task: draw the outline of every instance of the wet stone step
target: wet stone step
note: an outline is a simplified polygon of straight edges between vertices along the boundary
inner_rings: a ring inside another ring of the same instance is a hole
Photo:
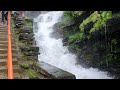
[[[8,55],[6,54],[0,54],[0,59],[7,59]],[[17,58],[17,54],[14,54],[13,52],[12,57],[13,58]]]
[[[0,41],[0,44],[4,44],[7,45],[8,43],[8,41]],[[13,39],[11,42],[12,46],[14,43]]]
[[[8,67],[7,69],[7,65],[3,66],[0,66],[0,73],[7,73]],[[13,72],[15,73],[19,73],[20,71],[20,70],[18,66],[19,65],[13,65]]]
[[[7,48],[5,49],[0,49],[0,54],[4,54],[8,53],[8,49]],[[12,48],[12,53],[17,53],[17,50]]]
[[[0,44],[0,48],[5,49],[9,48],[8,47],[8,44]],[[12,45],[12,49],[15,49],[17,47],[14,45]]]
[[[73,74],[68,72],[56,67],[42,61],[41,62],[37,62],[37,64],[33,66],[36,67],[38,71],[42,74],[47,76],[53,79],[76,79],[75,75],[73,75]]]
[[[8,79],[8,77],[7,73],[1,73],[0,75],[0,79]],[[13,75],[14,79],[20,79],[20,74],[18,73],[13,73],[14,77]]]
[[[4,66],[7,65],[7,59],[0,59],[0,66]],[[15,59],[12,59],[12,64],[14,65],[18,65],[18,61],[17,58],[13,58]]]

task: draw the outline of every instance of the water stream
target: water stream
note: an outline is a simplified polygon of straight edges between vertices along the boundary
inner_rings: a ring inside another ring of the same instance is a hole
[[[51,11],[46,13],[40,14],[36,19],[35,17],[34,22],[36,22],[38,28],[36,29],[34,29],[36,44],[39,47],[40,51],[41,54],[38,57],[39,61],[43,61],[57,67],[74,74],[75,75],[77,79],[111,79],[111,77],[107,76],[107,72],[104,72],[100,71],[96,68],[90,68],[88,69],[84,68],[80,65],[76,64],[77,63],[76,59],[76,55],[73,54],[69,52],[67,46],[63,46],[62,39],[62,38],[57,39],[50,37],[50,35],[54,30],[53,28],[56,23],[59,22],[59,21],[63,14],[63,11]]]

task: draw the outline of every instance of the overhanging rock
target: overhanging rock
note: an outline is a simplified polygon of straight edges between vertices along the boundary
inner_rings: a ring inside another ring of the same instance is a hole
[[[37,64],[35,66],[40,73],[45,75],[45,76],[49,77],[53,79],[76,79],[75,75],[72,74],[68,72],[58,68],[49,64],[42,61],[41,62],[37,62]]]

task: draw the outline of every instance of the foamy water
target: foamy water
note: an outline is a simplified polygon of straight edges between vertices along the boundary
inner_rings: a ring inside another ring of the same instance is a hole
[[[88,69],[84,68],[80,65],[76,64],[77,63],[76,60],[76,55],[70,53],[68,50],[67,46],[63,46],[62,39],[63,38],[57,39],[50,37],[51,32],[55,31],[53,29],[54,24],[56,24],[60,19],[63,14],[63,11],[52,11],[44,14],[40,14],[36,19],[35,17],[34,21],[37,22],[38,29],[34,31],[37,31],[33,33],[35,33],[35,37],[36,43],[40,50],[41,55],[40,53],[39,57],[38,55],[39,61],[43,61],[50,64],[62,69],[69,72],[74,74],[75,75],[77,79],[110,79],[112,78],[107,76],[107,72],[103,72],[98,70],[99,69],[94,68],[90,68]]]

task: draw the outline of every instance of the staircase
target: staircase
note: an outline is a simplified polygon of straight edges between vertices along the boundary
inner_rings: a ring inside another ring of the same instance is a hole
[[[8,34],[7,25],[1,25],[0,23],[0,79],[7,79],[8,78],[7,74],[8,76],[7,72],[8,74],[7,69],[8,71],[7,65],[7,61],[8,47]],[[18,64],[17,55],[17,51],[15,45],[14,40],[12,36],[12,35],[11,33],[12,42],[11,47],[12,45],[12,57],[13,71],[14,79],[20,79],[20,73],[19,75],[20,70]]]

